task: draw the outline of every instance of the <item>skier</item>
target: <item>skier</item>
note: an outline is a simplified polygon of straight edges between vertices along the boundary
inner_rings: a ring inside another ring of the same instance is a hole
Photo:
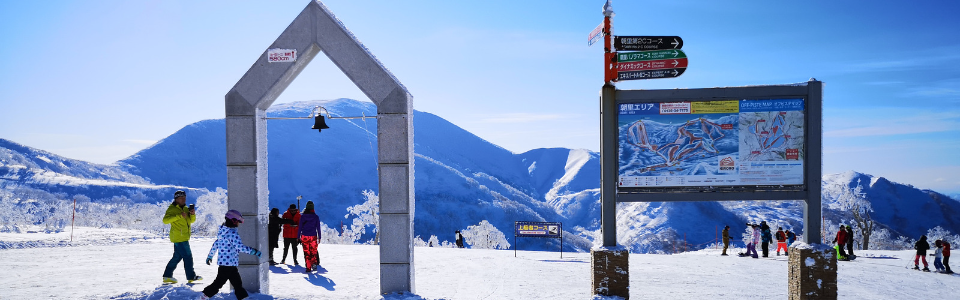
[[[295,204],[291,204],[287,211],[284,213],[282,218],[288,220],[289,224],[283,224],[283,232],[284,246],[283,255],[280,264],[285,264],[285,260],[287,256],[287,252],[292,244],[293,249],[292,253],[293,257],[294,265],[300,265],[297,259],[298,255],[297,245],[298,245],[298,226],[301,216]]]
[[[201,297],[198,299],[205,300],[214,296],[228,280],[232,286],[238,300],[245,299],[248,295],[247,291],[243,287],[241,277],[238,271],[239,255],[240,252],[251,254],[259,258],[261,257],[261,252],[254,248],[248,247],[243,244],[237,230],[238,225],[244,222],[239,210],[229,210],[225,215],[225,221],[219,228],[217,235],[217,239],[212,246],[206,260],[206,265],[211,265],[214,255],[217,255],[218,272],[216,277],[210,285],[203,289]]]
[[[936,239],[935,244],[936,249],[934,254],[930,255],[935,257],[934,261],[934,265],[938,273],[939,272],[945,272],[945,269],[942,263],[942,248],[943,246],[941,240],[937,240]]]
[[[753,258],[758,258],[758,254],[756,250],[756,246],[760,241],[760,226],[756,224],[745,223],[748,226],[747,231],[749,233],[745,233],[746,243],[747,252],[741,255],[741,257],[749,256]]]
[[[311,200],[306,203],[305,209],[301,217],[298,225],[299,229],[299,237],[302,243],[306,268],[305,272],[308,273],[315,270],[315,266],[318,266],[318,258],[317,245],[321,236],[320,221],[314,210],[314,204]]]
[[[785,254],[783,255],[788,255],[787,250],[786,235],[782,229],[782,227],[778,227],[778,231],[776,232],[777,244],[777,256],[780,256],[780,251],[781,247],[783,249]]]
[[[786,230],[786,233],[788,241],[788,245],[792,245],[796,240],[796,236],[792,231],[788,230]]]
[[[278,208],[273,208],[269,216],[268,230],[269,252],[269,262],[272,266],[277,264],[274,259],[274,249],[278,248],[279,246],[278,238],[282,230],[282,224],[289,224],[290,220],[284,219],[280,217]]]
[[[456,230],[455,235],[456,233],[456,238],[455,242],[457,247],[460,248],[464,248],[464,242],[463,237],[460,230]]]
[[[924,265],[923,271],[929,272],[928,264],[925,258],[926,252],[930,247],[927,241],[927,237],[923,234],[920,239],[915,243],[916,254],[915,259],[915,265],[914,269],[919,270],[919,262],[921,259]]]
[[[850,225],[847,225],[846,228],[847,238],[846,242],[847,248],[847,252],[848,258],[853,259],[857,256],[855,255],[854,254],[853,249],[854,239],[853,241],[854,235],[852,229]]]
[[[721,255],[723,256],[727,256],[726,252],[728,248],[730,241],[731,237],[729,235],[729,227],[730,229],[729,225],[725,226],[721,234],[722,241],[724,245],[723,250]]]
[[[164,284],[170,284],[177,283],[176,279],[172,277],[174,271],[181,260],[184,262],[184,267],[188,282],[189,284],[203,279],[196,275],[194,270],[192,253],[190,247],[189,242],[191,230],[190,225],[196,221],[195,209],[192,204],[188,209],[185,208],[186,198],[186,193],[180,189],[174,193],[174,201],[167,209],[162,219],[163,224],[170,224],[169,238],[174,246],[174,254],[167,264],[162,276]]]
[[[837,255],[839,260],[847,260],[847,255],[844,251],[844,246],[847,240],[847,234],[844,228],[844,225],[840,225],[840,229],[839,229],[833,242],[837,244]]]
[[[761,224],[762,237],[762,241],[761,245],[762,247],[763,257],[768,257],[769,245],[772,241],[772,235],[769,227],[766,222],[767,221],[762,221]]]
[[[943,264],[945,269],[944,273],[948,274],[952,274],[953,273],[949,266],[950,250],[950,244],[946,240],[942,240],[943,248]]]

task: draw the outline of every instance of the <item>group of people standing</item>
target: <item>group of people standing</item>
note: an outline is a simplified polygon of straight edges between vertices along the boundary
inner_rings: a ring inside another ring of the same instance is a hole
[[[949,274],[953,274],[953,273],[949,266],[950,248],[950,243],[945,240],[939,240],[939,239],[934,242],[936,248],[935,253],[930,255],[935,257],[934,264],[937,272]],[[923,271],[929,272],[928,264],[925,257],[927,252],[930,248],[926,235],[922,235],[920,239],[915,243],[914,247],[917,252],[914,260],[915,270],[920,270],[919,263],[922,260],[924,266]]]
[[[779,257],[782,248],[785,255],[788,255],[788,245],[796,241],[796,234],[788,230],[784,231],[782,227],[778,227],[778,231],[774,234],[771,232],[771,228],[764,220],[759,224],[746,223],[749,235],[745,236],[747,253],[740,253],[739,256],[744,257],[749,256],[753,258],[759,258],[756,247],[759,243],[764,257],[769,257],[769,246],[773,241],[775,236],[777,243],[776,253]],[[732,238],[729,234],[729,225],[725,226],[721,236],[724,246],[721,256],[727,256],[726,252],[729,246],[730,241]]]
[[[315,212],[313,201],[308,201],[302,215],[298,210],[296,205],[291,204],[286,212],[280,217],[278,208],[273,208],[271,211],[268,224],[268,231],[270,252],[269,253],[269,262],[271,265],[284,264],[288,254],[288,250],[292,247],[292,254],[294,265],[299,266],[297,250],[298,245],[302,245],[306,269],[305,272],[308,273],[315,270],[319,260],[317,247],[321,234],[320,221],[319,217]],[[283,255],[279,264],[274,260],[273,249],[279,248],[279,237],[282,230],[284,246]]]
[[[302,243],[307,274],[317,269],[319,259],[317,249],[317,245],[321,236],[320,221],[315,212],[313,201],[308,201],[302,214],[298,211],[297,206],[292,204],[286,213],[280,218],[277,207],[271,210],[268,226],[268,232],[270,252],[269,257],[271,265],[277,264],[273,259],[273,249],[278,248],[278,239],[282,228],[284,239],[284,252],[280,264],[286,261],[288,247],[293,246],[293,259],[295,265],[299,265],[297,258],[297,245]],[[261,258],[261,252],[255,248],[244,245],[237,231],[237,227],[244,222],[240,211],[230,209],[224,216],[225,221],[218,229],[216,240],[213,244],[206,259],[206,264],[211,265],[216,254],[218,269],[217,276],[211,284],[204,288],[200,299],[208,299],[214,296],[228,280],[234,288],[237,299],[244,299],[249,295],[243,287],[238,268],[240,252],[245,253]],[[164,224],[170,224],[170,239],[174,246],[174,255],[167,264],[163,274],[163,284],[177,283],[173,273],[180,261],[184,261],[184,269],[189,284],[204,279],[195,273],[192,254],[189,244],[191,230],[190,226],[196,221],[196,209],[194,205],[186,206],[186,192],[179,190],[174,193],[174,201],[167,209],[162,219]]]
[[[837,255],[837,259],[843,261],[850,260],[856,258],[856,256],[853,251],[854,237],[851,226],[841,224],[832,243],[836,243]],[[847,251],[844,251],[845,246]]]

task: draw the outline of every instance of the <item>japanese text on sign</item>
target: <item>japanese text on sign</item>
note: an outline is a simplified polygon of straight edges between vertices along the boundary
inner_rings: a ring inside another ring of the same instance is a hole
[[[268,62],[272,63],[277,62],[292,62],[296,61],[296,49],[268,49],[267,56]]]

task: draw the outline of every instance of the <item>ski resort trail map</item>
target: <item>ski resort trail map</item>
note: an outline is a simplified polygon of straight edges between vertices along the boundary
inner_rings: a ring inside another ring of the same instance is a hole
[[[736,100],[621,104],[618,118],[620,151],[619,159],[620,187],[673,186],[696,186],[790,184],[803,183],[804,108],[802,99],[774,99],[770,100]]]

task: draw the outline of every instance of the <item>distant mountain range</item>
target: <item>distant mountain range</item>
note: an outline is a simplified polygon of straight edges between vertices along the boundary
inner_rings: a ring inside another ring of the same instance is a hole
[[[482,139],[433,114],[414,111],[416,217],[414,233],[424,238],[434,234],[442,240],[453,241],[453,231],[487,220],[510,238],[514,221],[563,221],[565,250],[587,251],[600,236],[599,184],[600,178],[599,153],[583,150],[558,148],[533,150],[516,154]],[[191,198],[219,187],[226,188],[225,137],[225,119],[213,119],[191,124],[149,147],[112,165],[99,165],[65,158],[0,138],[0,190],[33,189],[68,196],[82,194],[99,201],[110,201],[117,195],[137,202],[152,203],[169,201],[174,190],[187,189]],[[345,221],[346,208],[363,202],[362,190],[377,190],[376,120],[327,120],[329,128],[320,133],[310,129],[312,119],[268,121],[268,137],[270,206],[282,209],[295,202],[298,195],[315,202],[323,222],[334,228]],[[798,201],[737,202],[623,203],[618,205],[618,240],[636,252],[666,251],[682,240],[693,247],[702,247],[713,240],[725,223],[739,233],[744,222],[766,220],[801,230],[802,206]],[[824,176],[824,217],[841,218],[831,210],[836,188],[861,183],[875,210],[875,218],[895,232],[915,238],[936,225],[954,232],[960,232],[960,203],[945,195],[861,173],[848,172]],[[324,106],[334,116],[376,115],[375,104],[347,99],[276,104],[268,110],[268,117],[305,117],[316,106]],[[559,241],[542,239],[519,239],[520,249],[558,249]]]

